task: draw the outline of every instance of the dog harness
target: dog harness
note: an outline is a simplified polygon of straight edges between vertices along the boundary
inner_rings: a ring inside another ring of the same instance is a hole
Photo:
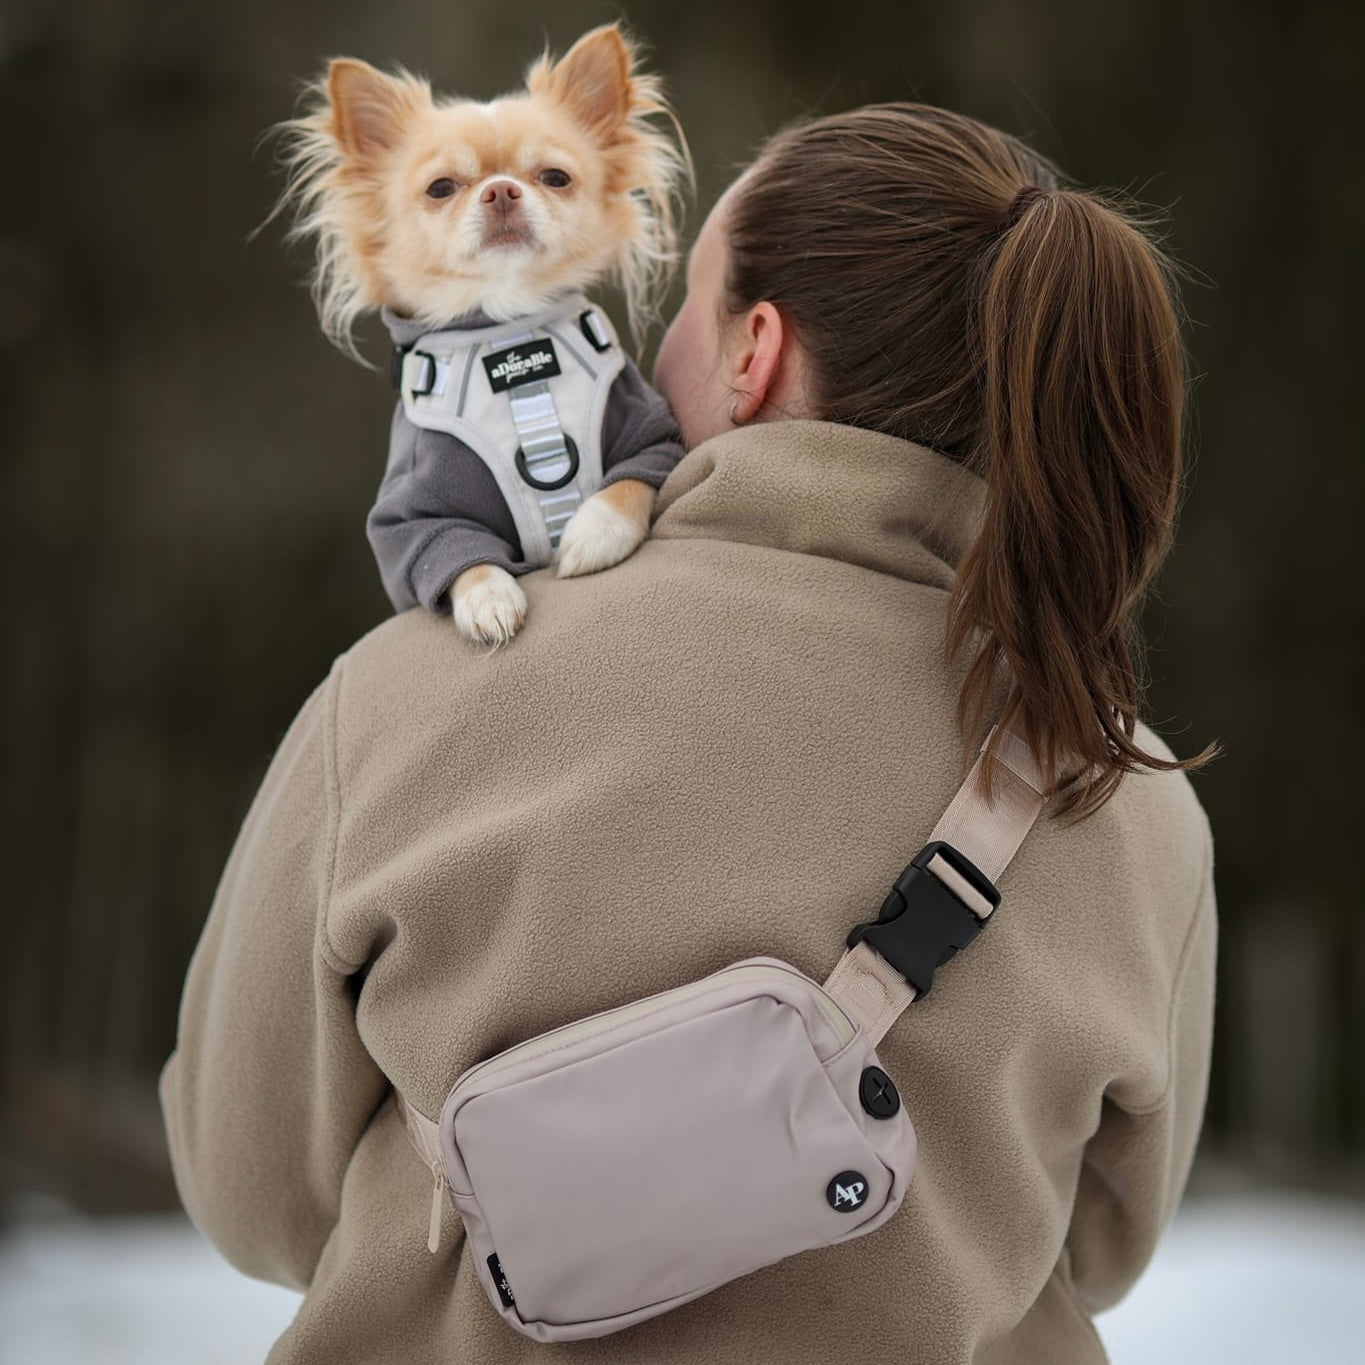
[[[392,374],[407,419],[418,427],[446,432],[464,442],[491,470],[515,522],[525,560],[541,567],[550,563],[564,528],[585,497],[595,492],[602,482],[602,429],[609,393],[627,360],[608,316],[581,293],[571,293],[540,313],[485,327],[432,331],[406,346],[395,346]]]

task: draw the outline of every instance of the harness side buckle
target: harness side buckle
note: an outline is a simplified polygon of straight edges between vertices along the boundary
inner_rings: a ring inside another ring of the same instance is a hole
[[[579,326],[584,336],[593,347],[596,352],[601,353],[611,349],[612,343],[603,326],[600,318],[594,309],[590,308],[582,313],[579,318]]]
[[[415,353],[423,363],[413,385],[413,396],[421,396],[431,393],[434,387],[437,373],[435,358],[428,353],[419,351]],[[403,389],[403,376],[404,362],[415,343],[406,345],[395,344],[390,356],[390,379],[392,387],[401,393]]]

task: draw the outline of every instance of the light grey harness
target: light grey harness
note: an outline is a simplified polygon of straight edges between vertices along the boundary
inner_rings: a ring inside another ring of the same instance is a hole
[[[396,375],[406,418],[419,427],[447,432],[468,445],[491,470],[515,521],[525,561],[542,566],[550,563],[564,528],[585,497],[597,490],[602,480],[601,432],[611,386],[626,362],[610,319],[581,293],[573,293],[542,312],[484,328],[437,331],[420,336],[402,356]]]

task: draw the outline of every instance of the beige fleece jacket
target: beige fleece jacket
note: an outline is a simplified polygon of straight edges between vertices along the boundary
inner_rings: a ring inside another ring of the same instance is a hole
[[[1088,1314],[1120,1299],[1142,1270],[1182,1191],[1200,1126],[1210,1055],[1216,926],[1209,824],[1183,774],[1133,774],[1099,813],[1071,828],[1043,816],[1001,878],[1002,908],[878,1045],[919,1135],[919,1165],[896,1217],[868,1236],[790,1257],[619,1334],[573,1343],[537,1344],[501,1322],[476,1279],[458,1215],[447,1205],[439,1255],[425,1246],[432,1184],[387,1099],[392,1083],[432,1117],[463,1069],[531,1035],[763,953],[783,957],[821,982],[930,831],[961,778],[953,708],[963,668],[942,663],[946,596],[979,522],[985,485],[946,458],[898,439],[828,422],[793,421],[736,429],[692,449],[662,487],[651,538],[617,568],[582,578],[524,575],[530,621],[509,647],[489,653],[422,609],[391,618],[342,655],[285,734],[233,848],[191,965],[161,1095],[176,1179],[189,1215],[241,1271],[305,1291],[299,1313],[268,1359],[310,1365],[579,1361],[714,1365],[1087,1363],[1105,1359]],[[1145,726],[1143,744],[1170,752]]]

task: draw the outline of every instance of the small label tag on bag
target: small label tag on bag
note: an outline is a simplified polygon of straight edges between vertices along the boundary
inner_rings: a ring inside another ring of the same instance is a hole
[[[515,1307],[515,1300],[508,1282],[499,1262],[498,1256],[494,1253],[488,1257],[487,1263],[502,1301],[503,1307],[510,1308]]]
[[[502,392],[511,388],[560,374],[561,370],[552,340],[539,339],[534,341],[520,344],[484,357],[483,361],[493,392]]]

